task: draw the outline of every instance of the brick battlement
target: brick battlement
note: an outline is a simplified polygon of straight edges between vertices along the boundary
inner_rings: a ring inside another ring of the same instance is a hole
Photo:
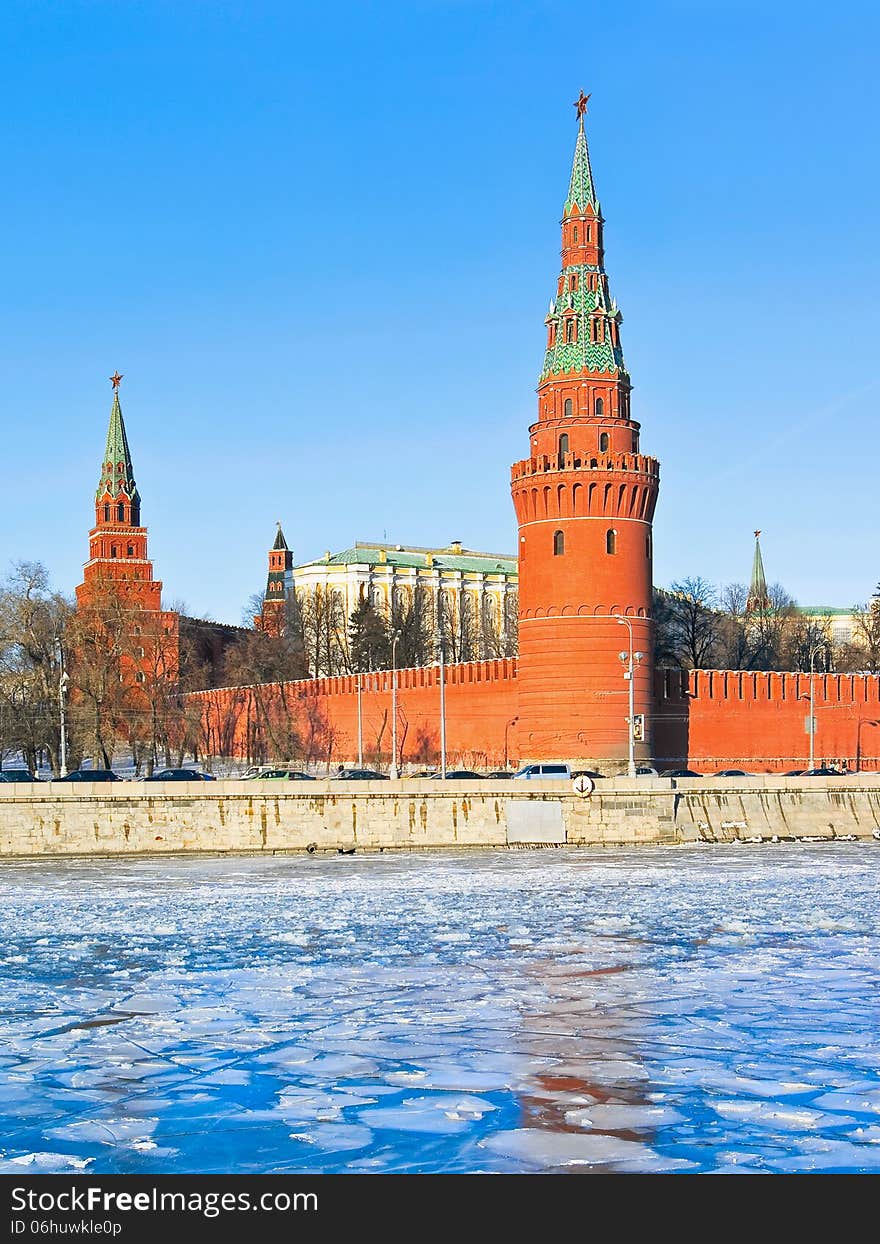
[[[642,475],[653,481],[659,479],[659,461],[655,458],[635,453],[608,453],[592,455],[566,454],[541,455],[516,462],[511,469],[511,479],[514,484],[521,479],[549,473],[580,471],[593,473],[616,474],[623,472]]]

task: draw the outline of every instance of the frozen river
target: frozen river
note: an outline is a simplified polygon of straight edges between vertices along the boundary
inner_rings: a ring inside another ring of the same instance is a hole
[[[363,856],[5,863],[0,869],[0,1170],[119,1172],[674,1170],[735,1171],[855,1171],[880,1169],[880,954],[877,846],[827,845],[597,851],[560,850]]]

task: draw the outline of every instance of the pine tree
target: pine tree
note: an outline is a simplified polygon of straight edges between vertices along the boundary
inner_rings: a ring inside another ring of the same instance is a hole
[[[366,672],[388,668],[390,664],[390,643],[387,623],[381,612],[368,600],[361,600],[350,616],[349,639],[351,665],[353,672]]]

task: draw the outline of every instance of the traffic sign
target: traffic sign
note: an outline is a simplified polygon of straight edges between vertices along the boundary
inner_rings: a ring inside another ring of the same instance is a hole
[[[589,797],[592,793],[594,789],[594,781],[589,777],[585,775],[581,775],[573,780],[573,788],[576,793],[583,797]]]

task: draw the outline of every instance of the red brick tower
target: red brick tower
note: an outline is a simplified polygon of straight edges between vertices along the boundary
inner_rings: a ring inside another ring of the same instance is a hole
[[[659,463],[639,452],[639,424],[630,417],[630,388],[619,335],[622,318],[611,295],[604,266],[603,219],[595,192],[584,128],[586,97],[577,102],[579,123],[571,179],[562,219],[562,269],[547,317],[547,349],[538,388],[538,420],[530,429],[530,456],[512,467],[512,493],[519,526],[519,748],[522,759],[597,762],[611,769],[626,761],[629,747],[628,683],[622,653],[629,657],[630,631],[614,615],[627,618],[632,626],[633,650],[644,654],[634,665],[634,713],[645,722],[643,739],[636,742],[636,757],[650,756],[649,716],[652,692],[652,520],[658,492]]]
[[[288,547],[280,522],[278,522],[276,538],[269,552],[267,584],[261,614],[254,618],[256,627],[278,637],[282,635],[286,626],[288,601],[289,595],[293,588],[293,553]]]
[[[80,607],[94,601],[109,583],[135,605],[147,611],[161,611],[161,582],[154,579],[153,567],[147,556],[147,528],[140,525],[140,498],[134,478],[132,462],[117,390],[122,377],[117,372],[111,379],[114,392],[105,451],[95,502],[96,522],[89,535],[89,558],[84,568],[83,583],[76,588],[77,603]]]

